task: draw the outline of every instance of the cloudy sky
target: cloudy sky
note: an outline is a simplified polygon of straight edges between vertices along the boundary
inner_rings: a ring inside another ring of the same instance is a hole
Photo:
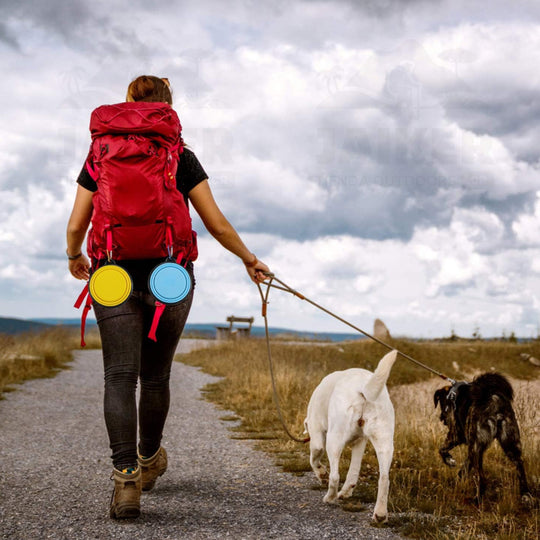
[[[537,336],[540,318],[540,8],[537,2],[479,1],[461,0],[271,1],[239,0],[157,1],[0,0],[1,123],[0,150],[0,317],[78,317],[72,305],[83,285],[68,274],[65,256],[65,227],[73,202],[76,179],[89,146],[88,119],[93,107],[124,100],[126,85],[140,73],[169,77],[185,138],[206,169],[218,203],[248,245],[283,280],[312,299],[371,332],[374,318],[382,318],[393,334],[423,337],[470,334]],[[200,242],[196,298],[190,322],[220,322],[228,315],[254,315],[261,325],[258,293],[245,274],[241,263],[212,240],[194,215]],[[296,298],[274,290],[269,311],[271,325],[310,330],[349,331],[344,326]]]

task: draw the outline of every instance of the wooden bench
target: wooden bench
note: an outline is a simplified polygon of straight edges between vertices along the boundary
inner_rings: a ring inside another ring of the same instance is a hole
[[[217,333],[216,337],[218,340],[233,339],[243,339],[250,336],[251,328],[254,321],[254,317],[241,317],[229,316],[226,320],[230,325],[224,325],[216,326]],[[242,326],[234,327],[236,323],[246,324],[249,326]]]

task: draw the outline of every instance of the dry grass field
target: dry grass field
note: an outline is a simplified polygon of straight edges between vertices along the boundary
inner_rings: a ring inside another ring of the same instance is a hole
[[[442,464],[437,451],[446,433],[433,406],[433,391],[446,383],[401,357],[393,367],[388,383],[396,414],[395,454],[392,467],[388,526],[408,537],[426,539],[536,539],[540,537],[540,529],[538,504],[530,510],[520,504],[515,475],[498,446],[494,445],[486,452],[485,467],[488,478],[488,488],[482,508],[477,508],[468,502],[472,487],[470,483],[457,477],[457,471]],[[253,339],[199,350],[182,357],[183,361],[223,378],[205,389],[206,396],[225,410],[224,419],[241,420],[240,425],[232,429],[233,437],[255,439],[259,448],[270,454],[283,469],[291,473],[312,475],[314,489],[320,490],[322,503],[323,491],[310,471],[308,446],[289,440],[279,422],[272,394],[265,341]],[[516,395],[514,404],[521,430],[525,462],[531,488],[537,501],[540,495],[540,369],[519,357],[523,352],[540,358],[540,340],[527,343],[504,341],[394,341],[390,344],[416,359],[457,380],[469,380],[482,371],[498,370],[511,378]],[[311,393],[323,377],[333,371],[357,366],[373,370],[387,349],[367,340],[346,343],[294,344],[277,341],[272,346],[277,385],[286,422],[293,433],[302,436],[304,416]],[[76,330],[57,328],[42,333],[13,336],[0,335],[0,393],[10,390],[10,386],[30,378],[50,376],[69,365],[72,350],[79,347],[79,336]],[[366,503],[375,502],[379,467],[372,448],[368,445],[358,486],[352,498],[341,504],[342,511],[364,511]],[[87,334],[87,347],[99,347],[99,337],[96,332]],[[453,451],[458,463],[464,459],[464,448]],[[348,469],[347,453],[342,461],[342,473]]]
[[[23,382],[24,380],[41,377],[51,376],[68,363],[72,358],[71,351],[74,347],[74,336],[69,332],[62,329],[54,329],[41,332],[13,335],[0,334],[0,394],[11,389],[10,385]]]
[[[400,357],[393,368],[388,384],[396,412],[395,454],[391,471],[390,508],[391,515],[388,526],[411,538],[434,539],[536,539],[540,537],[539,508],[527,509],[520,504],[515,475],[497,444],[489,449],[485,457],[488,490],[481,509],[470,504],[471,483],[458,479],[457,469],[450,469],[442,463],[437,450],[446,434],[433,405],[433,392],[446,382]],[[229,412],[224,419],[241,419],[240,426],[234,428],[234,437],[256,439],[260,449],[271,454],[284,470],[297,474],[310,474],[308,446],[289,440],[279,422],[272,396],[265,342],[258,340],[247,340],[191,353],[181,359],[223,379],[205,388],[207,397]],[[540,357],[540,342],[518,343],[498,341],[419,342],[402,340],[392,342],[393,346],[454,379],[466,380],[483,371],[496,370],[511,377],[516,394],[515,407],[521,430],[525,462],[530,484],[536,497],[540,497],[540,370],[520,357],[521,352]],[[374,368],[385,352],[383,347],[366,340],[339,344],[272,344],[272,351],[281,404],[286,421],[292,432],[301,437],[307,405],[311,393],[323,376],[333,371],[353,367]],[[377,461],[372,448],[368,444],[358,485],[352,498],[341,504],[343,511],[363,511],[365,503],[375,502],[378,476]],[[453,451],[459,464],[464,458],[464,447]],[[343,477],[348,467],[348,454],[342,464]],[[318,486],[313,475],[313,489],[321,489],[321,505],[324,491]]]
[[[29,379],[53,376],[60,369],[68,367],[68,363],[72,360],[72,350],[80,347],[80,336],[77,328],[71,329],[64,327],[60,327],[38,332],[32,332],[15,335],[0,334],[0,395],[13,389],[11,385],[20,383]],[[95,348],[100,346],[98,331],[89,331],[86,338],[87,348]]]

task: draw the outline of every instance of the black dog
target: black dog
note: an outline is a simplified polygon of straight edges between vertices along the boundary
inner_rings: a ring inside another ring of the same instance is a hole
[[[483,454],[493,441],[498,440],[505,454],[516,467],[519,477],[520,492],[522,497],[530,496],[523,463],[519,429],[514,411],[512,407],[513,390],[508,380],[498,373],[486,373],[475,378],[472,383],[459,382],[436,391],[434,395],[435,408],[439,403],[441,410],[440,419],[449,429],[445,443],[439,451],[444,463],[452,467],[456,464],[450,453],[451,449],[461,444],[468,444],[468,456],[462,470],[468,473],[473,470],[476,482],[476,501],[480,502],[485,490],[486,484],[483,468]]]

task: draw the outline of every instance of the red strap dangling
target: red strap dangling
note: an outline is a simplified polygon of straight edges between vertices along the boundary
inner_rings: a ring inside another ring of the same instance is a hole
[[[81,292],[74,305],[74,307],[78,309],[81,307],[82,303],[87,295],[88,295],[89,289],[89,283],[87,282],[85,286]]]
[[[81,347],[85,347],[86,343],[84,338],[85,334],[86,321],[88,313],[91,308],[92,303],[92,299],[89,293],[89,285],[87,282],[81,293],[77,299],[74,305],[75,308],[79,309],[86,298],[86,302],[82,313],[81,320]]]
[[[84,340],[86,323],[87,316],[91,308],[92,304],[92,299],[90,295],[91,294],[88,294],[86,303],[82,314],[81,321],[81,347],[85,347],[86,345],[85,338]]]
[[[149,334],[148,333],[148,338],[154,341],[157,341],[156,335],[156,331],[159,323],[160,318],[166,306],[164,303],[157,301],[155,303],[156,308],[154,314],[152,323]]]

